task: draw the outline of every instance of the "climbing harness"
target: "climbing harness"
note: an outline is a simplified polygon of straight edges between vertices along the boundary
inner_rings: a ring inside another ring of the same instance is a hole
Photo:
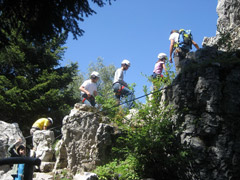
[[[115,95],[119,96],[123,96],[122,95],[121,91],[126,87],[122,85],[119,86],[121,86],[120,89],[117,90],[117,92],[115,92]]]
[[[83,97],[82,101],[83,105],[86,100],[90,102],[90,104],[94,107],[96,103],[95,100],[96,99],[92,96],[88,97],[89,96],[85,93],[81,96]]]

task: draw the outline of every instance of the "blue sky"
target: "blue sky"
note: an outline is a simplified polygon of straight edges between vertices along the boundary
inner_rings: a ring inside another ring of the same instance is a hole
[[[143,85],[147,85],[150,89],[151,84],[141,74],[151,75],[156,61],[158,53],[163,52],[169,55],[169,34],[172,29],[191,29],[193,34],[194,41],[196,41],[201,48],[202,41],[204,37],[210,37],[215,36],[217,27],[217,20],[218,16],[216,12],[217,0],[166,0],[117,0],[112,2],[112,5],[107,5],[101,8],[95,6],[91,6],[98,14],[85,18],[84,22],[80,22],[80,27],[85,31],[84,35],[77,40],[73,40],[71,34],[66,44],[67,49],[62,63],[63,67],[71,62],[78,62],[80,72],[86,72],[89,64],[92,62],[96,62],[98,57],[102,57],[105,65],[113,64],[118,68],[123,59],[127,59],[131,62],[131,66],[124,76],[125,81],[129,83],[136,83],[135,92],[136,97],[143,95]],[[174,70],[174,64],[172,64]]]

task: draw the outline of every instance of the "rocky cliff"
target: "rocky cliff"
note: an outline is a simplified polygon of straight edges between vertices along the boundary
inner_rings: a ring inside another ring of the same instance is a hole
[[[176,115],[172,120],[181,124],[183,131],[179,134],[182,143],[192,150],[193,157],[189,174],[193,180],[236,180],[240,179],[240,112],[240,62],[239,53],[235,53],[240,49],[240,0],[219,0],[217,10],[219,17],[217,24],[218,26],[216,37],[204,38],[203,44],[203,48],[194,53],[190,53],[184,61],[182,71],[168,88],[163,93],[162,99],[173,105],[176,110]],[[73,174],[85,171],[90,171],[97,166],[107,162],[109,153],[118,133],[114,127],[108,124],[107,118],[99,116],[94,110],[85,106],[79,106],[63,119],[62,137],[55,149],[55,155],[50,153],[53,151],[50,141],[54,138],[51,132],[39,132],[35,139],[39,145],[39,149],[36,154],[47,163],[42,164],[41,170],[48,172],[54,171],[60,178],[66,177],[61,174],[60,170],[67,168],[72,171]],[[0,122],[0,129],[2,133],[0,135],[0,157],[6,157],[6,147],[13,143],[16,139],[20,138],[24,139],[17,125]],[[3,177],[10,176],[7,172],[10,168],[9,166],[1,167],[0,176]],[[225,35],[229,35],[225,43],[219,44]],[[52,180],[53,176],[43,178]],[[229,49],[232,53],[226,53]],[[9,136],[14,133],[17,136]],[[227,45],[230,40],[230,47]]]
[[[99,115],[98,113],[94,112],[97,109],[89,107],[85,105],[76,104],[75,107],[69,115],[64,118],[63,122],[62,133],[63,135],[59,143],[58,149],[59,153],[55,167],[57,169],[67,168],[71,170],[73,174],[78,172],[91,171],[96,168],[97,165],[102,165],[108,162],[110,152],[115,140],[115,137],[117,134],[114,127],[108,124],[109,120],[105,117]]]
[[[240,1],[238,0],[218,0],[217,11],[219,17],[217,21],[217,26],[218,28],[216,33],[216,37],[210,37],[212,38],[205,37],[203,41],[203,46],[216,46],[221,50],[225,50],[223,51],[229,50],[233,50],[240,49],[240,7]]]
[[[194,155],[194,160],[192,166],[195,172],[191,172],[192,179],[210,180],[231,179],[240,179],[240,174],[238,170],[240,166],[240,135],[239,131],[240,127],[240,82],[240,58],[238,63],[223,65],[220,63],[211,63],[206,66],[202,66],[199,64],[190,70],[183,71],[174,81],[172,85],[165,92],[165,100],[174,105],[174,106],[177,111],[175,122],[181,122],[184,130],[180,135],[182,143],[188,146],[192,151]]]
[[[183,70],[176,78],[172,84],[164,93],[163,99],[168,101],[168,103],[173,104],[177,112],[174,122],[181,122],[184,130],[180,135],[182,144],[187,145],[192,151],[194,159],[191,165],[192,169],[190,173],[193,180],[221,180],[240,179],[240,174],[239,170],[240,166],[240,135],[239,131],[240,127],[240,60],[239,52],[240,46],[240,0],[218,0],[217,12],[219,16],[216,37],[204,38],[203,44],[203,48],[193,53],[190,53],[183,62]],[[227,40],[221,41],[228,36]]]
[[[112,126],[108,124],[108,120],[107,118],[96,113],[96,109],[85,105],[77,104],[68,116],[67,114],[63,120],[62,133],[62,137],[58,142],[54,150],[53,148],[54,144],[54,135],[53,131],[47,130],[41,130],[34,132],[33,140],[36,144],[35,157],[41,159],[41,164],[39,169],[42,173],[34,173],[34,180],[38,180],[42,179],[46,180],[59,179],[67,178],[92,180],[96,180],[97,178],[96,174],[90,173],[86,173],[95,169],[97,165],[102,165],[108,162],[111,150],[117,136],[119,135],[117,130]],[[17,124],[11,124],[1,121],[0,122],[0,129],[3,133],[0,136],[0,157],[4,158],[8,156],[7,152],[8,147],[14,143],[19,139],[25,140]],[[11,169],[9,165],[4,166],[0,166],[0,179],[4,179],[8,180],[12,179],[11,174]]]
[[[239,131],[240,127],[240,60],[239,52],[240,48],[240,0],[218,0],[217,11],[219,17],[217,23],[218,29],[215,37],[207,38],[206,36],[203,41],[203,48],[193,53],[190,53],[183,62],[183,70],[176,78],[172,84],[165,91],[162,99],[175,106],[177,113],[173,121],[182,124],[183,131],[179,134],[181,138],[181,143],[186,145],[192,150],[193,156],[189,173],[192,180],[235,180],[240,179],[240,135]]]

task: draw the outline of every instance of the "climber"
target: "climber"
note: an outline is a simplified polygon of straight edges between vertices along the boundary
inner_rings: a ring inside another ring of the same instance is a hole
[[[33,124],[31,129],[30,130],[30,134],[33,135],[36,130],[47,130],[47,128],[51,126],[53,123],[53,119],[50,117],[46,118],[41,118],[34,122],[34,124]]]
[[[152,76],[153,80],[153,89],[156,90],[156,86],[157,88],[156,81],[157,83],[159,79],[163,77],[162,73],[163,69],[164,69],[167,74],[167,70],[165,64],[165,60],[167,60],[168,59],[166,54],[164,53],[159,53],[158,56],[158,60],[155,64]]]
[[[94,71],[91,74],[90,79],[87,80],[83,82],[83,84],[78,88],[81,90],[82,98],[82,103],[83,103],[87,105],[95,107],[96,103],[95,100],[95,96],[97,96],[97,84],[96,84],[98,81],[100,77],[98,72]]]
[[[9,155],[12,157],[22,157],[26,156],[26,147],[24,143],[23,143],[21,139],[18,140],[18,141],[11,145],[8,149]],[[24,175],[27,170],[27,168],[24,168],[25,164],[14,164],[12,170],[12,174],[11,174],[14,179],[15,180],[22,180],[24,179]]]
[[[164,53],[159,53],[158,56],[158,60],[155,64],[152,76],[153,78],[154,79],[158,77],[162,77],[162,72],[164,68],[165,72],[167,72],[167,70],[165,64],[165,60],[166,60],[168,59],[166,54]]]
[[[129,106],[129,110],[133,105],[133,92],[128,88],[128,84],[122,79],[124,79],[123,72],[128,70],[128,69],[130,66],[130,62],[128,60],[124,59],[121,64],[121,68],[118,68],[115,73],[113,83],[113,90],[115,93],[115,97],[117,100],[118,106],[120,103],[120,98],[124,96],[127,96],[129,102],[130,102]]]
[[[53,119],[50,117],[46,118],[41,118],[34,122],[34,125],[33,123],[31,130],[30,128],[30,133],[33,137],[34,136],[34,132],[37,130],[47,130],[47,128],[49,128],[53,123]],[[36,146],[37,148],[36,141],[35,143],[34,138],[32,138],[33,148],[31,152],[31,155],[29,156],[33,157],[35,156]]]
[[[192,43],[194,45],[196,49],[200,49],[199,48],[198,44],[194,41],[193,41],[191,33],[191,31],[189,30],[184,31],[186,30],[180,29],[182,30],[172,30],[170,33],[170,38],[169,36],[170,44],[170,55],[169,60],[171,64],[172,62],[172,55],[174,51],[174,57],[175,67],[178,75],[181,69],[181,60],[185,58],[187,53],[189,52],[192,47]],[[183,42],[179,42],[181,36],[180,35],[184,34],[187,40],[183,39],[185,40]],[[186,33],[189,32],[189,34]]]

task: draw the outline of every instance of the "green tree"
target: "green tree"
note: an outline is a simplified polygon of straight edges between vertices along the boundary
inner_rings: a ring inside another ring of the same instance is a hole
[[[171,180],[188,179],[187,172],[189,152],[180,142],[177,132],[181,131],[180,125],[173,123],[172,119],[175,113],[173,108],[163,102],[159,103],[163,92],[159,89],[166,87],[172,80],[173,72],[168,71],[168,75],[165,74],[164,78],[158,80],[154,82],[156,87],[153,98],[147,98],[147,102],[144,104],[139,103],[134,107],[138,108],[138,113],[132,117],[130,121],[125,121],[124,117],[122,120],[117,122],[118,128],[123,132],[121,137],[118,138],[117,145],[113,149],[113,161],[106,165],[98,167],[95,172],[97,173],[100,179],[106,179],[110,180],[115,179],[124,179],[129,180],[146,178],[149,177],[160,180]],[[146,89],[145,87],[145,93],[148,94]]]
[[[0,33],[0,45],[3,46],[8,42],[8,38],[5,33],[11,34],[11,30],[14,29],[20,30],[25,40],[40,42],[44,42],[52,39],[52,38],[65,32],[68,34],[70,32],[72,33],[75,39],[83,34],[84,31],[79,27],[79,22],[83,21],[85,17],[87,17],[96,13],[90,6],[90,0],[71,0],[73,1],[65,0],[36,1],[28,0],[21,0],[17,1],[13,0],[0,0],[0,22],[1,26]],[[92,4],[96,4],[97,6],[102,7],[107,3],[111,4],[111,0],[92,0]]]
[[[23,39],[22,36],[13,31],[11,35],[16,38],[9,37],[9,45],[5,46],[0,52],[0,119],[9,122],[15,122],[19,123],[21,129],[26,133],[32,125],[35,120],[43,116],[50,116],[55,120],[54,125],[60,124],[64,116],[68,113],[70,108],[76,101],[73,96],[72,89],[67,87],[73,79],[77,71],[77,64],[72,64],[67,67],[59,67],[65,48],[61,47],[66,42],[66,36],[61,36],[50,41],[43,46],[28,42]]]
[[[127,151],[131,156],[135,157],[136,163],[136,168],[135,170],[140,177],[151,177],[156,179],[167,180],[171,180],[188,179],[185,175],[187,158],[188,153],[180,143],[179,139],[176,134],[176,131],[180,129],[172,123],[171,119],[174,114],[174,110],[169,106],[162,108],[158,106],[158,108],[153,108],[155,102],[153,102],[151,106],[143,105],[139,112],[134,125],[127,129],[128,134],[124,141],[127,145]]]
[[[73,81],[68,85],[69,90],[71,90],[73,94],[73,98],[77,100],[79,103],[80,101],[80,92],[79,88],[80,86],[84,81],[84,74],[78,70],[77,74],[78,75],[73,77]]]

